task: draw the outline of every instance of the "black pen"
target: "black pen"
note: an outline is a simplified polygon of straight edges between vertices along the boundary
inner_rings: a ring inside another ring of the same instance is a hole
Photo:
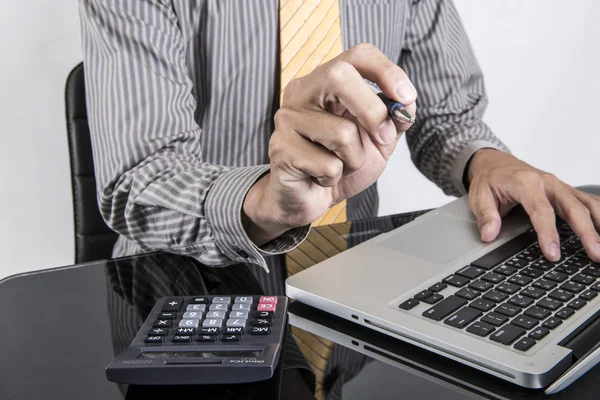
[[[377,95],[383,102],[388,109],[388,113],[390,117],[396,120],[405,122],[414,123],[415,119],[407,109],[404,104],[390,99],[382,92],[379,89],[376,85],[369,81],[366,81],[369,86]]]

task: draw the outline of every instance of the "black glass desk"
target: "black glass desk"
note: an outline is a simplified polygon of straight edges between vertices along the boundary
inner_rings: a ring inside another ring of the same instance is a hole
[[[292,327],[280,365],[282,370],[269,381],[249,385],[164,387],[130,387],[106,381],[104,367],[129,344],[157,299],[166,296],[237,293],[263,294],[265,284],[258,268],[240,264],[223,268],[207,267],[189,258],[160,253],[89,263],[19,275],[5,279],[0,284],[0,399],[103,399],[262,399],[277,398],[304,399],[313,397],[308,389],[315,389],[314,376],[318,398],[335,399],[398,398],[417,399],[442,398],[446,400],[470,398],[545,399],[543,392],[523,389],[452,361],[297,303],[290,305],[291,318],[302,322],[305,330]],[[294,273],[321,259],[410,221],[420,213],[412,213],[315,229],[306,245],[290,253],[288,272]],[[597,399],[600,392],[600,365],[552,399]],[[284,273],[270,275],[282,281],[271,287],[283,287]],[[296,359],[303,353],[306,361]],[[316,373],[308,372],[308,364]]]

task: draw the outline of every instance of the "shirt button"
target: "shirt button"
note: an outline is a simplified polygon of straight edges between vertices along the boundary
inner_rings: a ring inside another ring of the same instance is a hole
[[[237,254],[241,257],[245,259],[249,258],[249,256],[247,252],[242,249],[237,249]]]

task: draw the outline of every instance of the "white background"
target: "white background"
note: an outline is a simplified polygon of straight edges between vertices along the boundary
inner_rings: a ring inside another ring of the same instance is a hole
[[[596,22],[600,16],[600,2],[592,0],[456,0],[457,4],[485,75],[491,102],[485,119],[516,155],[538,167],[551,171],[570,184],[600,183],[595,157],[600,144],[597,125],[600,87],[600,25]],[[80,37],[76,0],[29,0],[25,2],[1,2],[0,14],[0,278],[14,273],[69,264],[73,261],[73,229],[69,167],[64,114],[64,82],[71,68],[81,60]],[[381,215],[437,206],[450,200],[412,166],[407,149],[404,143],[396,152],[380,181]]]

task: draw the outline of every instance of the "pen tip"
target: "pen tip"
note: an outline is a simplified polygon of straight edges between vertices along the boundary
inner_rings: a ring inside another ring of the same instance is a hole
[[[394,115],[396,119],[411,123],[415,123],[415,118],[405,109],[399,109],[395,110]]]

